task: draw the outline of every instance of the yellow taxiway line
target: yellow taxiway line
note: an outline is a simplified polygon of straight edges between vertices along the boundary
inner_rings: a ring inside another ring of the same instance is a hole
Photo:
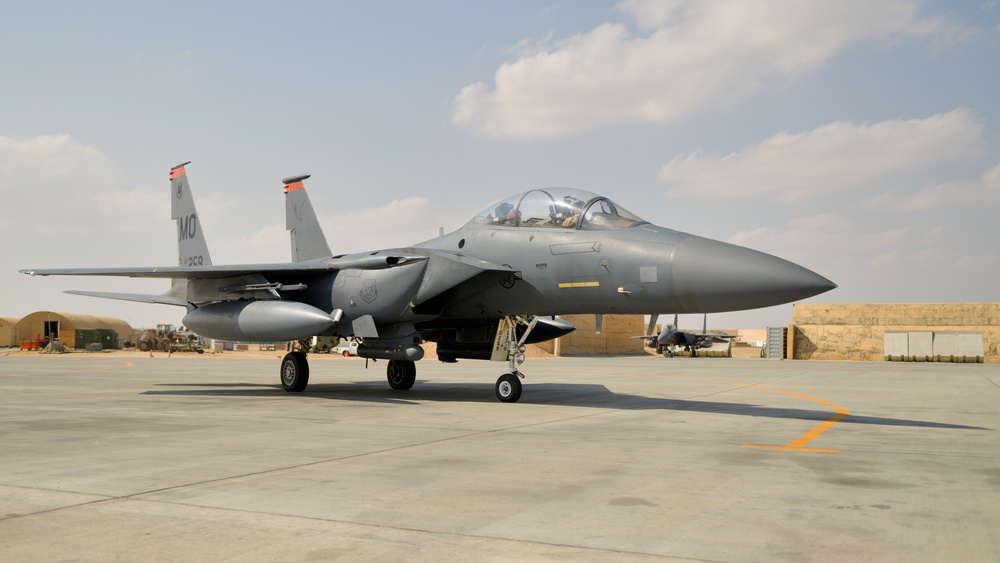
[[[748,387],[789,395],[818,403],[837,411],[835,415],[791,442],[784,446],[774,446],[745,444],[741,447],[747,448],[777,450],[803,451],[821,453],[839,453],[840,449],[832,449],[810,448],[804,446],[828,430],[851,412],[841,407],[823,400],[790,391],[753,385],[748,385]]]
[[[798,451],[818,453],[839,453],[840,449],[809,448],[805,446],[828,430],[851,412],[839,406],[817,398],[790,391],[744,383],[719,380],[704,379],[676,376],[659,376],[670,378],[684,379],[694,381],[704,381],[757,389],[783,394],[815,402],[832,409],[837,412],[833,416],[786,445],[782,446],[747,444],[741,446],[745,448],[771,450]]]

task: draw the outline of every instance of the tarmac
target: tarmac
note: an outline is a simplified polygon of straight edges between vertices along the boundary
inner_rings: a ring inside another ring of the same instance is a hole
[[[417,383],[411,391],[392,391],[385,382],[385,363],[311,354],[311,384],[301,395],[280,389],[277,354],[146,355],[121,353],[49,355],[23,352],[0,356],[0,561],[991,561],[1000,561],[1000,365],[867,363],[710,358],[614,357],[530,359],[520,368],[527,374],[520,403],[499,403],[493,384],[506,365],[480,361],[418,362]]]

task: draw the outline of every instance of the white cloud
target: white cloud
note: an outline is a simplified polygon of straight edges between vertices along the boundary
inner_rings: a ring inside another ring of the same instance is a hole
[[[1000,202],[1000,164],[983,174],[979,179],[960,179],[923,188],[910,193],[905,191],[895,190],[872,197],[862,202],[866,208],[894,212],[923,211],[937,209],[947,205],[964,204],[988,205]]]
[[[961,108],[949,112],[920,119],[885,121],[871,125],[836,122],[802,133],[781,132],[761,142],[725,156],[698,153],[675,157],[661,169],[660,178],[668,184],[669,193],[676,194],[705,190],[720,196],[767,196],[778,201],[788,202],[823,193],[844,192],[869,187],[894,174],[925,169],[937,164],[973,160],[980,155],[980,143],[983,127],[968,110]],[[935,195],[929,192],[924,199],[933,200]]]
[[[950,182],[921,189],[911,194],[905,194],[895,191],[882,194],[864,201],[864,206],[870,209],[892,212],[899,211],[909,212],[914,211],[923,211],[938,208],[945,204],[959,202],[968,200],[973,193],[969,190],[965,189],[957,183]]]
[[[18,140],[0,136],[0,188],[5,198],[3,229],[15,231],[21,236],[33,233],[41,235],[85,235],[100,232],[138,231],[146,228],[152,220],[162,218],[162,210],[152,209],[150,203],[157,196],[149,191],[123,189],[119,184],[119,172],[116,163],[98,149],[83,144],[64,134],[38,136],[32,139]]]
[[[981,179],[983,186],[987,189],[996,192],[1000,192],[1000,164],[997,165],[984,173]]]
[[[771,85],[781,85],[817,68],[846,45],[865,40],[895,41],[902,37],[947,34],[953,42],[961,35],[956,27],[939,20],[921,18],[918,14],[921,2],[914,0],[835,0],[806,2],[787,0],[696,2],[692,0],[627,0],[618,6],[642,32],[634,35],[626,24],[608,23],[557,42],[523,43],[519,59],[504,64],[496,71],[492,86],[482,81],[465,87],[454,99],[452,123],[488,137],[547,138],[570,135],[617,122],[672,122],[709,108],[733,106]]]
[[[4,164],[0,171],[0,179],[6,184],[10,182],[19,182],[23,183],[38,182],[64,181],[71,178],[84,178],[107,183],[115,178],[115,166],[111,160],[97,149],[81,144],[65,134],[42,135],[34,139],[18,140],[0,136],[0,153],[4,158],[0,160]],[[22,185],[23,190],[30,185]]]

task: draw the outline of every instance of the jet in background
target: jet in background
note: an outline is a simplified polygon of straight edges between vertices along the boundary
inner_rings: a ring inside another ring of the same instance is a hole
[[[184,306],[189,310],[182,323],[205,338],[257,342],[305,341],[316,335],[362,339],[359,357],[388,360],[387,381],[393,389],[406,390],[415,383],[415,362],[423,358],[422,342],[435,342],[440,360],[480,359],[507,362],[509,371],[498,378],[494,389],[499,400],[512,403],[520,398],[524,344],[558,338],[574,329],[555,315],[582,314],[602,314],[701,313],[755,309],[803,299],[835,288],[833,281],[776,256],[647,223],[606,197],[573,188],[534,189],[493,203],[456,231],[412,246],[352,254],[332,255],[302,183],[308,176],[286,178],[286,226],[291,232],[292,262],[272,264],[212,265],[183,164],[170,169],[172,212],[178,228],[179,265],[170,267],[55,269],[20,270],[29,275],[90,275],[173,279],[169,291],[156,295],[86,292],[72,293],[117,299]],[[305,352],[296,349],[282,359],[279,376],[284,389],[303,392],[310,378]]]
[[[696,333],[688,331],[682,331],[678,329],[678,317],[675,313],[673,324],[667,324],[658,335],[650,334],[634,338],[640,338],[649,340],[648,347],[655,348],[657,353],[665,356],[672,357],[677,347],[691,353],[692,357],[697,357],[697,349],[707,349],[712,347],[713,343],[723,343],[738,337],[734,335],[707,333],[707,315],[704,316],[702,333]],[[650,322],[650,329],[646,332],[651,332],[656,320],[655,315]]]

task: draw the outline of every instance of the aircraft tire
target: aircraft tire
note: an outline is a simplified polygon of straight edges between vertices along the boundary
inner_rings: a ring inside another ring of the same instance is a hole
[[[498,399],[502,402],[517,402],[521,396],[522,390],[522,385],[519,377],[511,373],[501,375],[498,379],[495,386],[495,392]]]
[[[387,380],[391,388],[397,390],[408,390],[412,388],[415,382],[416,369],[415,368],[415,362],[411,361],[397,360],[389,360],[387,367]]]
[[[281,363],[280,372],[280,378],[282,386],[286,391],[293,392],[301,392],[306,388],[309,378],[309,369],[306,357],[302,352],[291,352],[286,354]]]

